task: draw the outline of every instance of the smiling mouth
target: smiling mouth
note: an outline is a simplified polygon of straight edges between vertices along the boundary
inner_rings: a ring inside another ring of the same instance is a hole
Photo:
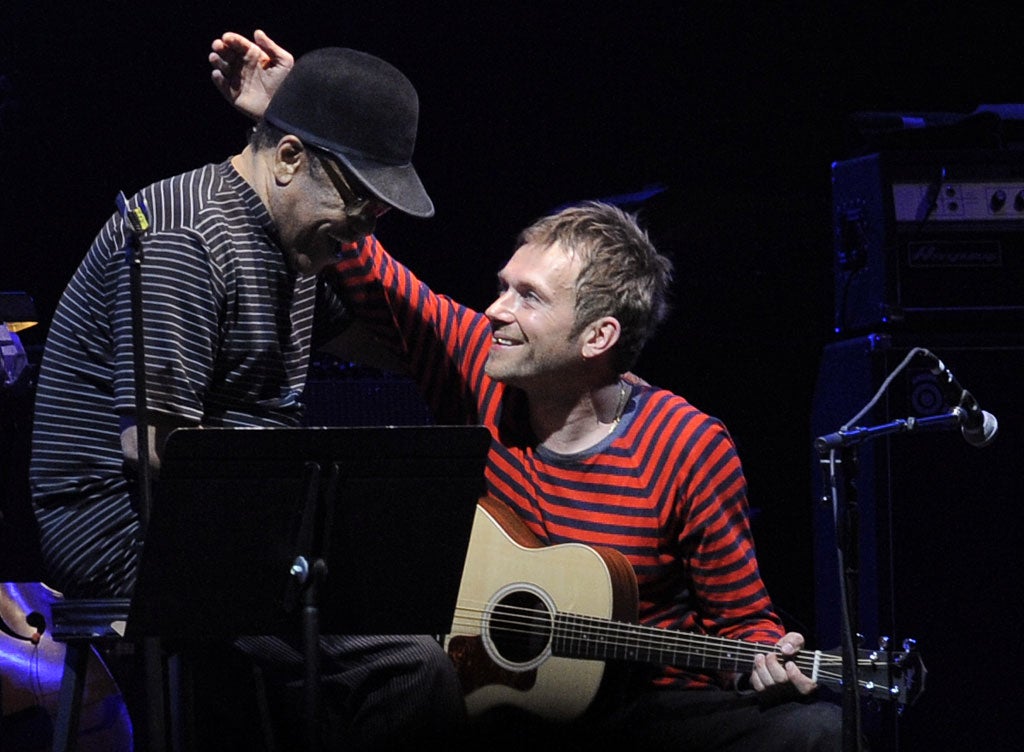
[[[511,346],[515,346],[521,344],[520,342],[513,340],[494,335],[492,337],[492,343],[496,345],[508,347]]]

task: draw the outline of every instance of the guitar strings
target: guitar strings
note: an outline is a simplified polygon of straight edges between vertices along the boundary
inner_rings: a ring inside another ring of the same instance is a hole
[[[552,643],[565,642],[579,642],[593,646],[593,650],[576,650],[576,654],[585,657],[588,652],[605,657],[660,663],[676,663],[671,654],[683,649],[690,656],[702,656],[706,663],[717,663],[717,668],[750,668],[756,654],[771,652],[771,646],[746,643],[741,641],[701,635],[691,635],[637,625],[610,622],[594,621],[588,625],[563,626],[552,624],[547,612],[506,606],[500,609],[501,613],[492,610],[488,623],[492,630],[499,629],[504,634],[518,634],[527,637],[550,634]],[[817,659],[819,676],[830,676],[828,665],[842,666],[842,661],[826,654],[815,656],[799,654],[792,659],[806,671],[812,671]],[[842,673],[830,672],[838,680]],[[471,625],[478,625],[477,620],[471,619]],[[871,665],[871,661],[863,661],[863,665]],[[573,621],[583,621],[578,617],[573,617]],[[483,615],[488,612],[480,610],[478,614]]]
[[[475,627],[479,622],[473,616],[486,616],[489,612],[488,626],[493,630],[529,636],[550,634],[553,641],[593,643],[595,653],[608,654],[612,657],[655,662],[670,662],[664,655],[682,650],[718,662],[720,667],[739,668],[744,661],[752,663],[755,655],[771,652],[771,646],[712,636],[694,634],[582,616],[559,614],[553,620],[548,611],[504,605],[494,610],[458,608],[457,617],[469,615],[471,619],[461,622]],[[826,654],[816,656],[819,666],[833,664],[841,667],[842,659]],[[799,654],[793,659],[806,662],[808,668],[813,667],[815,656]]]
[[[750,669],[755,655],[773,652],[771,646],[729,638],[695,634],[586,616],[560,613],[552,614],[547,610],[503,604],[496,608],[487,608],[485,603],[474,609],[461,604],[456,607],[454,625],[480,631],[485,617],[491,631],[500,630],[503,635],[521,635],[524,639],[550,635],[554,655],[558,655],[559,644],[592,646],[589,650],[578,647],[571,653],[578,657],[620,658],[638,661],[673,664],[678,662],[673,655],[678,650],[698,659],[694,662],[698,668],[715,662],[718,668]],[[816,665],[819,678],[842,681],[842,657],[827,653],[810,653],[805,651],[785,660],[793,660],[805,673],[812,673]],[[877,660],[857,658],[858,667],[872,668],[878,665]],[[875,682],[859,679],[858,684],[863,688],[874,688]]]

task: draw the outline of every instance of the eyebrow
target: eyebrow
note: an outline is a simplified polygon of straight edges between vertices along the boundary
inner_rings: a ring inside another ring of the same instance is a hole
[[[546,302],[553,301],[553,291],[548,287],[538,284],[532,280],[520,278],[514,285],[510,282],[502,270],[496,275],[496,279],[499,289],[513,289],[521,295],[528,293],[532,293],[540,299]]]

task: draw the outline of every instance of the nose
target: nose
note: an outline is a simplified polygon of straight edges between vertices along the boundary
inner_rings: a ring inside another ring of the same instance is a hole
[[[514,292],[510,289],[508,289],[498,295],[496,299],[488,306],[484,313],[486,317],[492,320],[503,321],[509,321],[513,319],[515,306],[514,299]]]

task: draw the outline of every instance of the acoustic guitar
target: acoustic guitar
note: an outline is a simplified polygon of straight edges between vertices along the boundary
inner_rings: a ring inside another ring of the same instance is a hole
[[[576,544],[545,546],[505,504],[485,496],[478,503],[451,632],[445,639],[445,649],[457,668],[471,716],[500,705],[511,705],[552,720],[570,720],[583,714],[596,699],[609,661],[639,662],[732,672],[750,672],[755,655],[772,651],[772,646],[719,637],[636,625],[637,589],[634,570],[622,554],[613,549]],[[898,654],[881,649],[858,651],[856,674],[860,695],[910,705],[923,688],[925,668],[908,642]],[[793,658],[802,671],[821,685],[839,688],[843,682],[843,659],[837,652],[805,651]]]

